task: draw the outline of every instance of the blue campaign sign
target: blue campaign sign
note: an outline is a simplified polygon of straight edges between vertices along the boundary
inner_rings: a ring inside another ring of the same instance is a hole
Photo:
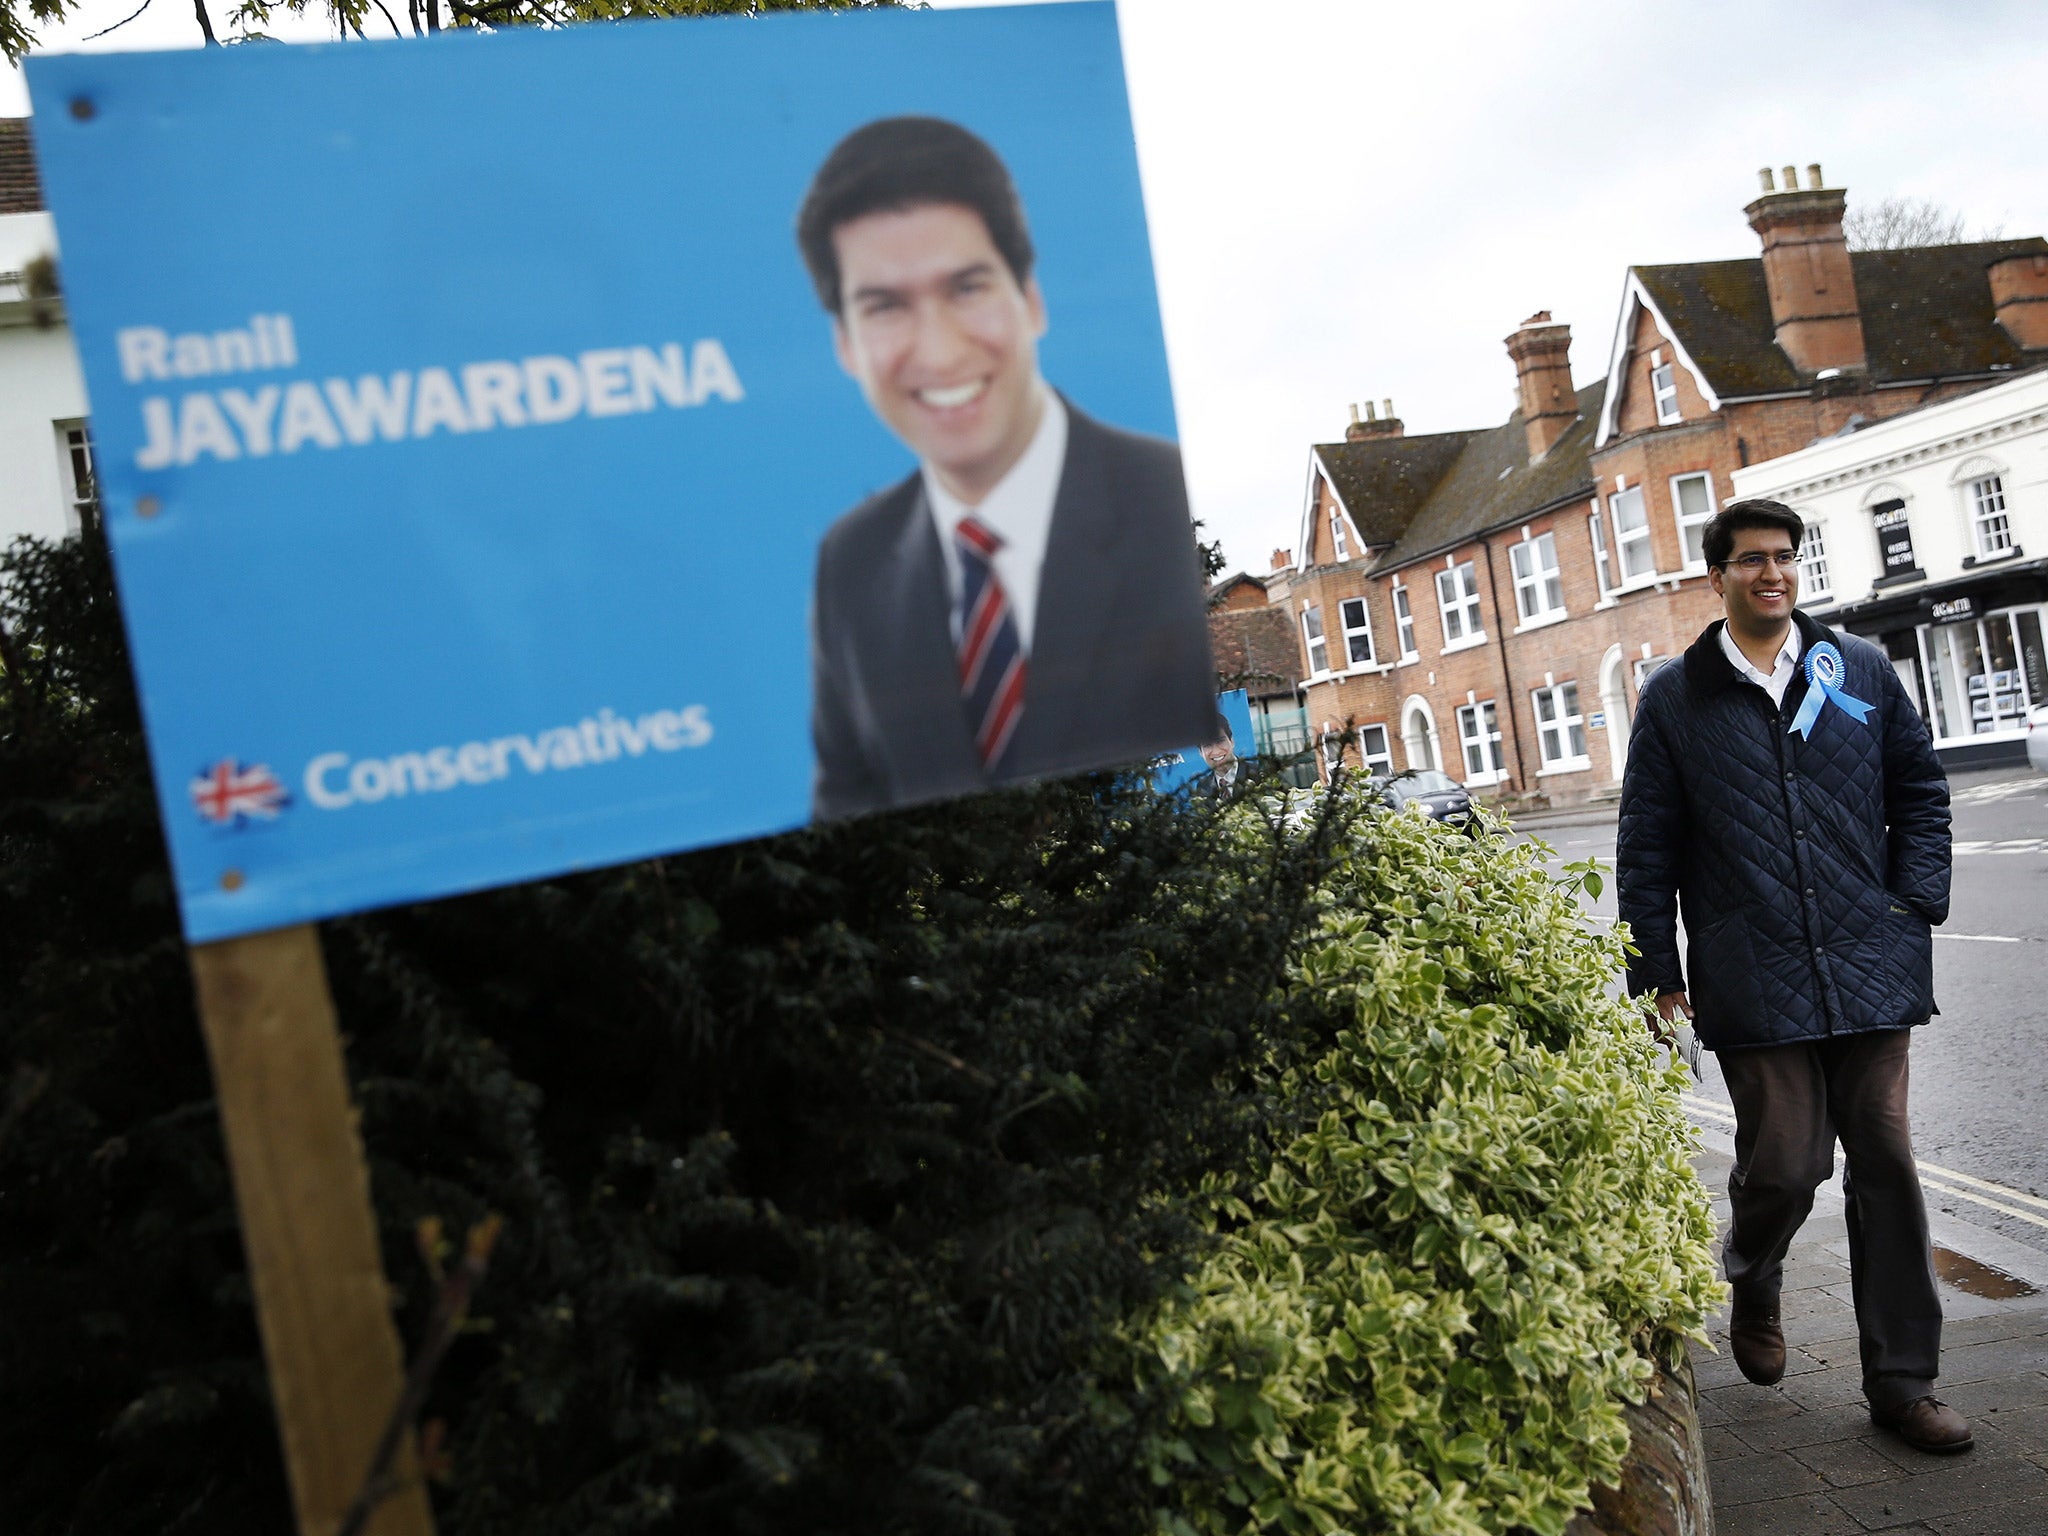
[[[188,938],[196,941],[713,843],[1043,775],[1146,758],[1202,735],[1215,706],[1113,7],[1075,6],[694,20],[404,41],[30,59],[39,158],[61,238],[66,297],[91,393],[106,513]]]
[[[1212,785],[1221,779],[1234,782],[1241,761],[1257,754],[1257,743],[1246,690],[1239,689],[1217,694],[1212,728],[1201,744],[1185,747],[1157,765],[1152,776],[1152,788],[1161,793],[1170,793],[1207,780]],[[1230,744],[1227,752],[1222,749],[1226,741]]]

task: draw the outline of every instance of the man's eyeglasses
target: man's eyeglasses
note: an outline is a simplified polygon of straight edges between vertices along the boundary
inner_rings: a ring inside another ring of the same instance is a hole
[[[1720,563],[1723,568],[1735,567],[1750,575],[1756,574],[1773,564],[1784,570],[1796,570],[1800,558],[1797,550],[1783,550],[1775,554],[1752,552]]]

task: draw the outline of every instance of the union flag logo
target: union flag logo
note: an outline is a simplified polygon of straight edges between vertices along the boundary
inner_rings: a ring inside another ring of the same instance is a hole
[[[275,820],[282,808],[290,803],[289,794],[267,765],[257,764],[244,768],[234,758],[225,758],[190,781],[189,791],[201,819],[220,827],[236,826],[251,820]]]

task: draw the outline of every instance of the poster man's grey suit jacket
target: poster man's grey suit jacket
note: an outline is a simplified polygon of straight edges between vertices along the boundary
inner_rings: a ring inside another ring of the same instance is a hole
[[[1206,739],[1214,728],[1216,684],[1206,624],[1204,590],[1176,446],[1098,424],[1069,405],[1068,444],[1043,563],[1022,719],[996,776],[985,771],[974,748],[961,700],[943,555],[918,472],[846,514],[827,531],[820,550],[812,611],[814,817],[823,820],[959,794],[986,786],[1130,762]]]

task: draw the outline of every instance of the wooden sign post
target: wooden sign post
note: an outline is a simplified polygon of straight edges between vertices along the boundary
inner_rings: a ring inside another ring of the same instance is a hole
[[[379,1251],[366,1165],[348,1090],[336,1017],[315,929],[302,925],[193,947],[191,959],[300,1536],[332,1536],[365,1481],[376,1447],[402,1391],[402,1355]],[[363,1528],[374,1536],[433,1536],[428,1500],[408,1446],[396,1468],[398,1485]]]

